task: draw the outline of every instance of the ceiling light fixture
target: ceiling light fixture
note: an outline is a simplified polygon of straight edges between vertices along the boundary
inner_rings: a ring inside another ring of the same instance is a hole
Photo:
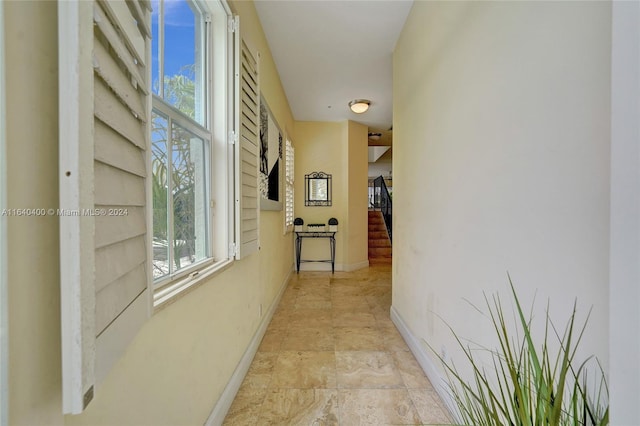
[[[355,113],[359,114],[363,113],[367,111],[371,103],[369,100],[363,99],[358,99],[349,102],[349,106],[351,110]]]
[[[373,141],[377,141],[381,139],[382,133],[376,132],[369,132],[368,135],[368,139]]]

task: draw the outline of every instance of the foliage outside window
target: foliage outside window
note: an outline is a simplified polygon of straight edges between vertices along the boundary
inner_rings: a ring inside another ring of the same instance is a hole
[[[170,277],[210,257],[209,190],[208,180],[210,164],[209,159],[211,132],[208,126],[206,102],[207,87],[204,76],[206,72],[205,23],[204,15],[194,2],[186,1],[174,1],[154,0],[152,4],[153,9],[152,34],[152,77],[153,103],[151,140],[152,144],[153,250],[153,277],[156,282],[164,282]]]

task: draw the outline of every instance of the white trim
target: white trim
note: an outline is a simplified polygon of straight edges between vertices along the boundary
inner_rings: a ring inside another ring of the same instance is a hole
[[[317,272],[331,272],[331,262],[324,262],[305,261],[300,264],[300,271]],[[349,272],[369,267],[369,260],[364,261],[350,264],[336,263],[334,265],[334,270],[337,271]],[[293,268],[295,268],[295,260],[294,258],[294,263]]]
[[[7,298],[8,294],[7,251],[7,225],[5,216],[0,216],[0,426],[8,425],[8,313]],[[0,30],[0,211],[6,208],[6,151],[5,98],[4,53],[4,31]],[[0,2],[0,29],[4,29],[4,21],[3,2]]]
[[[637,397],[640,393],[640,371],[637,364],[640,354],[640,314],[637,307],[640,302],[640,151],[638,143],[640,139],[640,56],[640,6],[638,2],[612,2],[611,106],[610,248],[609,321],[609,376],[610,420],[612,425],[640,424],[640,408]]]
[[[271,200],[262,198],[260,198],[260,210],[273,211],[281,211],[283,208],[283,203],[280,201]]]
[[[58,3],[58,26],[59,102],[59,194],[60,208],[80,211],[94,208],[93,167],[94,160],[93,143],[86,143],[93,140],[93,116],[94,112],[92,55],[93,31],[93,3],[80,1],[64,1]],[[95,347],[94,218],[90,216],[61,216],[59,220],[60,230],[60,266],[62,370],[62,401],[64,414],[80,414],[93,397]]]
[[[306,262],[301,262],[300,267],[300,271],[317,272],[331,272],[331,262],[324,262],[304,261]],[[334,271],[344,271],[343,264],[339,263],[334,263]],[[294,262],[293,268],[295,268],[295,264]]]
[[[154,310],[160,309],[178,298],[177,297],[184,294],[188,291],[205,282],[214,276],[228,269],[234,262],[232,259],[227,259],[217,262],[207,267],[195,270],[182,279],[173,282],[156,289],[153,294],[153,306]]]
[[[341,270],[348,272],[355,271],[360,269],[367,268],[371,265],[369,265],[369,260],[365,260],[360,262],[355,263],[342,265],[343,266]]]
[[[218,426],[222,424],[244,379],[256,353],[269,324],[279,304],[288,282],[291,276],[291,271],[286,277],[276,297],[263,318],[258,328],[230,379],[207,420],[204,426]]]
[[[390,309],[390,316],[392,321],[396,326],[409,348],[448,410],[451,415],[457,411],[455,403],[448,391],[448,383],[445,377],[438,370],[431,357],[425,344],[412,333],[398,311],[397,311],[393,305]]]
[[[145,152],[145,164],[147,173],[145,181],[146,194],[145,195],[147,206],[153,206],[153,201],[152,150],[151,143],[153,96],[153,90],[149,84],[149,93],[145,99],[145,113],[148,118],[145,127],[145,134],[147,145]],[[147,243],[146,259],[147,291],[147,295],[154,295],[153,263],[154,259],[153,246],[153,208],[146,208],[146,234],[145,238]],[[148,65],[146,68],[146,81],[152,82],[152,39],[151,28],[149,28],[149,33],[146,39],[146,60]],[[154,297],[147,297],[147,318],[150,318],[154,311]],[[149,11],[143,12],[146,20],[149,16]],[[159,85],[161,90],[163,90],[163,85]],[[151,23],[149,20],[145,25]]]

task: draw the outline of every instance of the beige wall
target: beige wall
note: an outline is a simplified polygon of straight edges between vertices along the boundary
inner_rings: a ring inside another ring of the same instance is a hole
[[[347,254],[345,250],[345,242],[348,238],[347,231],[349,225],[347,208],[348,198],[348,148],[346,128],[347,122],[295,122],[294,132],[296,144],[295,149],[295,217],[302,217],[306,225],[312,223],[322,223],[326,224],[331,217],[335,217],[339,222],[339,229],[336,235],[336,268],[342,269],[347,260]],[[332,175],[332,206],[305,206],[305,174],[321,171]],[[306,239],[303,244],[303,259],[329,259],[329,242],[325,239]],[[320,270],[330,270],[330,265],[325,265],[318,263],[301,264],[301,269]]]
[[[335,217],[340,222],[336,236],[336,270],[352,270],[368,266],[366,217],[367,213],[367,127],[351,121],[343,122],[295,122],[296,159],[295,172],[295,216],[303,219],[306,225],[310,223],[328,223],[328,218]],[[332,174],[332,206],[305,206],[305,174],[320,171]],[[303,245],[303,259],[329,259],[329,243],[324,239],[305,239]],[[312,263],[303,263],[300,269],[317,270],[330,270],[330,264]]]
[[[540,322],[548,299],[552,320],[561,327],[568,318],[573,300],[578,299],[580,319],[594,306],[580,355],[595,354],[607,369],[608,307],[611,3],[526,2],[415,2],[394,52],[394,233],[393,306],[419,342],[423,340],[463,364],[455,343],[438,314],[462,336],[492,346],[492,329],[463,299],[484,307],[482,294],[499,291],[508,302],[508,271],[527,308],[537,290],[536,319]]]
[[[347,265],[361,265],[368,260],[368,219],[367,215],[368,207],[368,127],[352,121],[348,121],[348,180],[349,184],[348,193],[348,217],[349,227],[348,231],[347,260]]]
[[[62,424],[61,412],[60,297],[58,258],[58,225],[55,216],[42,217],[8,217],[8,229],[9,367],[9,424]],[[7,208],[58,208],[57,160],[58,156],[57,39],[56,2],[4,2],[5,15],[7,114]]]
[[[150,318],[101,386],[96,389],[95,397],[83,415],[62,417],[61,413],[60,326],[58,225],[55,218],[9,218],[9,321],[10,327],[9,396],[10,424],[119,424],[204,424],[260,323],[260,304],[267,311],[293,266],[292,234],[283,234],[283,212],[263,212],[260,218],[261,252],[235,263],[228,269],[156,313]],[[56,2],[8,2],[5,6],[7,51],[8,159],[8,208],[57,208],[57,53]],[[243,33],[250,47],[260,52],[261,89],[282,129],[291,130],[293,121],[285,96],[252,3],[238,2],[233,5],[241,16]]]

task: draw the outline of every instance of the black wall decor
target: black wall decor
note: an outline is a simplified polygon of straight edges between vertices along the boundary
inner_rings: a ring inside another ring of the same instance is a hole
[[[260,165],[259,188],[261,196],[261,208],[269,210],[281,210],[282,206],[280,202],[280,167],[282,163],[282,153],[283,135],[280,129],[276,123],[268,106],[261,96],[260,103]]]

